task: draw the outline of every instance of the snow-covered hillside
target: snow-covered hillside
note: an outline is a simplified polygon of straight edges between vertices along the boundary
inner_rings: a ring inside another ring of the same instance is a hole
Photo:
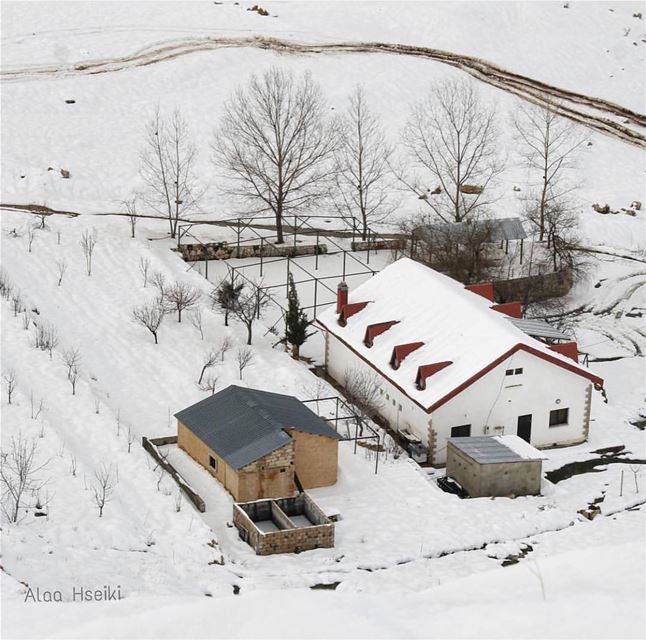
[[[480,57],[514,73],[646,112],[645,50],[643,2],[462,3],[394,2],[268,2],[266,17],[248,9],[252,3],[176,2],[6,2],[2,4],[2,170],[1,253],[3,278],[13,295],[1,300],[2,374],[16,372],[11,405],[2,384],[2,452],[20,435],[36,442],[43,518],[28,512],[20,523],[2,525],[2,635],[7,638],[366,637],[643,637],[645,630],[644,558],[646,477],[643,466],[628,461],[646,459],[644,432],[634,425],[645,417],[646,213],[599,215],[590,205],[603,200],[615,210],[646,199],[644,148],[589,130],[576,173],[582,206],[578,231],[591,250],[584,277],[564,301],[579,345],[590,355],[590,368],[605,380],[607,400],[595,393],[589,442],[546,452],[545,471],[598,459],[596,468],[544,484],[541,497],[462,500],[437,488],[436,472],[388,455],[376,476],[372,454],[342,442],[338,484],[311,492],[320,505],[343,516],[336,526],[336,547],[287,556],[257,557],[230,526],[232,498],[196,463],[172,448],[167,454],[208,504],[199,514],[140,446],[141,438],[174,434],[174,413],[208,394],[196,384],[206,352],[229,338],[233,345],[215,369],[218,389],[236,383],[309,399],[338,392],[286,353],[267,329],[278,315],[274,308],[255,330],[252,363],[240,376],[234,355],[247,336],[239,322],[225,328],[223,315],[206,302],[212,284],[174,252],[165,220],[140,219],[133,239],[126,218],[109,215],[142,186],[138,170],[144,127],[158,104],[165,112],[180,107],[198,144],[198,175],[207,192],[197,219],[232,217],[232,204],[221,195],[210,158],[212,135],[226,97],[252,73],[274,65],[313,72],[334,112],[343,109],[352,87],[359,82],[396,143],[410,106],[436,79],[465,76],[460,69],[428,59],[370,53],[293,55],[251,47],[207,49],[207,38],[269,36],[305,43],[364,41],[412,44]],[[170,281],[185,281],[202,291],[203,337],[187,318],[165,317],[156,346],[150,333],[132,320],[132,308],[155,297],[154,286],[142,283],[141,260]],[[489,84],[477,83],[482,99],[496,105],[507,166],[500,183],[499,215],[519,215],[521,207],[515,186],[525,184],[525,171],[516,154],[509,121],[521,99]],[[116,603],[70,603],[73,588],[119,587],[125,599]],[[95,472],[110,467],[116,484],[101,519],[94,499]],[[124,59],[170,47],[187,48],[170,59],[122,69]],[[11,207],[31,203],[82,215],[49,215],[42,230],[37,217]],[[34,348],[35,324],[54,328],[58,340],[50,352]],[[87,275],[80,243],[84,231],[98,234],[91,275]],[[66,349],[79,349],[79,379],[74,394],[64,362]],[[62,592],[63,604],[33,603],[25,594],[34,589]],[[320,273],[338,275],[340,255],[320,256]],[[77,73],[74,67],[102,60],[114,69],[98,74]],[[323,362],[321,339],[313,337],[303,353],[315,363]],[[371,256],[375,270],[393,260],[389,250]],[[621,446],[618,462],[607,461],[598,450]],[[596,502],[601,514],[591,521],[579,513]],[[225,262],[210,263],[211,280],[227,271]],[[418,209],[415,197],[404,202],[400,214]],[[266,281],[283,275],[267,267]]]

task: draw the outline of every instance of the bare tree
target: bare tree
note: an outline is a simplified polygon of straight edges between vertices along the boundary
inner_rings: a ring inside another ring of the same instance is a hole
[[[472,216],[478,210],[489,206],[493,200],[491,189],[493,182],[503,169],[497,150],[497,137],[494,108],[481,103],[472,82],[461,80],[446,80],[432,87],[426,98],[413,106],[403,133],[403,139],[411,161],[422,171],[422,176],[406,176],[405,172],[398,170],[398,177],[404,186],[412,191],[429,206],[433,213],[444,222],[453,221],[459,222]],[[428,184],[429,180],[436,182],[437,186],[432,192]]]
[[[48,351],[51,360],[53,356],[53,351],[59,343],[58,333],[55,327],[50,323],[42,322],[36,326],[36,332],[34,336],[34,346],[43,351]]]
[[[32,248],[33,242],[35,235],[35,231],[34,227],[29,226],[27,234],[28,246],[28,252],[30,253],[32,252]]]
[[[14,317],[23,311],[24,305],[23,299],[21,294],[18,290],[12,293],[11,300],[11,305]]]
[[[93,229],[91,233],[86,229],[82,235],[80,243],[82,248],[86,263],[86,270],[89,277],[91,275],[92,267],[92,260],[94,249],[98,239],[97,231]]]
[[[326,115],[325,102],[320,88],[308,72],[297,78],[290,72],[274,67],[259,76],[254,74],[245,88],[239,87],[225,104],[224,111],[212,148],[215,166],[224,172],[227,179],[224,185],[224,191],[245,203],[247,212],[253,215],[264,213],[274,214],[278,244],[283,243],[283,217],[312,206],[328,193],[334,171],[332,159],[336,141],[335,129]]]
[[[68,375],[68,379],[71,385],[72,389],[72,395],[75,395],[76,391],[76,387],[80,374],[78,367],[74,366],[71,370]]]
[[[348,109],[339,121],[339,144],[335,152],[336,172],[335,206],[341,214],[348,214],[359,221],[362,240],[367,240],[369,222],[380,222],[393,212],[396,206],[391,197],[393,184],[390,163],[394,148],[388,142],[379,119],[368,107],[362,86],[357,86],[350,97]]]
[[[566,178],[569,170],[575,168],[577,155],[585,141],[583,133],[575,124],[558,115],[559,105],[555,103],[546,108],[529,105],[521,106],[513,119],[518,144],[518,151],[529,170],[532,187],[529,197],[536,203],[532,208],[533,215],[529,218],[538,230],[539,240],[543,242],[546,231],[546,221],[547,209],[552,206],[560,207],[562,202],[577,186]]]
[[[201,390],[210,392],[211,395],[213,395],[217,389],[217,384],[220,376],[209,372],[204,378],[202,382],[199,386]]]
[[[22,316],[22,324],[23,330],[27,330],[30,328],[32,320],[32,315],[30,311],[26,309],[23,309]]]
[[[205,354],[204,359],[203,365],[201,371],[197,384],[201,385],[204,375],[207,369],[213,367],[218,361],[218,351],[212,350]]]
[[[37,420],[44,408],[44,402],[42,398],[38,401],[38,404],[37,404],[32,390],[30,393],[30,407],[31,411],[30,415],[32,420]]]
[[[12,437],[9,449],[2,452],[2,463],[0,467],[0,478],[2,482],[2,508],[3,514],[9,522],[16,523],[19,519],[21,510],[25,505],[25,499],[38,493],[46,482],[38,478],[38,473],[47,465],[48,461],[38,465],[36,461],[37,445],[36,439],[28,441],[20,433],[17,439]]]
[[[131,238],[135,238],[136,226],[138,220],[137,207],[137,197],[132,197],[132,198],[123,202],[123,205],[126,211],[127,219],[129,223],[131,234]]]
[[[247,328],[247,344],[252,345],[252,336],[253,324],[261,317],[264,310],[269,301],[267,293],[258,286],[253,287],[245,286],[241,292],[239,297],[231,311],[237,320],[239,320]]]
[[[175,238],[180,218],[197,207],[201,194],[198,188],[196,166],[196,149],[190,137],[188,126],[178,109],[165,121],[162,117],[158,109],[146,128],[144,146],[140,153],[141,175],[148,187],[148,192],[145,196],[146,203],[159,214],[168,219],[171,238]]]
[[[381,395],[381,383],[377,375],[368,371],[357,368],[345,370],[343,385],[347,399],[357,408],[362,416],[371,419],[377,415],[383,405],[383,401]]]
[[[553,271],[558,271],[562,269],[576,269],[576,254],[578,237],[577,233],[578,223],[578,215],[575,209],[563,199],[550,203],[545,209],[543,215],[544,231],[547,238],[547,247],[550,251]]]
[[[168,308],[178,313],[178,322],[181,323],[182,311],[186,310],[190,310],[195,307],[201,296],[200,290],[184,282],[177,281],[165,290],[164,295],[164,301]]]
[[[115,481],[112,466],[108,466],[104,464],[94,473],[95,481],[92,487],[95,503],[99,510],[99,517],[102,517],[105,505],[111,500],[112,495],[115,485]]]
[[[11,405],[12,403],[12,396],[15,389],[16,383],[16,374],[14,369],[8,369],[3,375],[3,380],[6,386],[7,390],[8,400],[8,404]]]
[[[244,373],[243,372],[247,367],[253,363],[255,356],[253,351],[250,347],[246,346],[238,348],[236,355],[236,361],[238,365],[239,375],[241,381]]]
[[[57,286],[60,287],[62,283],[64,275],[67,269],[67,261],[63,258],[56,261],[57,272],[58,278],[57,282]]]
[[[0,268],[0,296],[8,301],[10,299],[12,292],[12,286],[9,278],[6,272],[3,268]]]
[[[128,425],[127,435],[128,453],[132,452],[131,451],[131,447],[135,440],[135,435],[133,431],[132,430],[131,425]]]
[[[61,358],[64,364],[67,368],[67,377],[69,378],[73,369],[78,367],[81,359],[80,348],[68,348],[62,351]]]
[[[163,306],[158,301],[154,301],[136,307],[132,309],[132,316],[134,320],[146,328],[153,335],[155,344],[158,344],[158,330],[163,320],[165,313]]]
[[[217,351],[219,357],[221,362],[224,362],[225,356],[228,351],[232,348],[233,344],[232,340],[229,336],[225,336],[221,341]]]
[[[154,271],[150,276],[149,281],[156,287],[158,291],[158,296],[160,301],[163,301],[165,295],[166,289],[166,279],[163,273],[159,271]]]
[[[151,264],[150,258],[146,257],[140,257],[139,262],[139,270],[142,276],[143,280],[143,287],[146,288],[148,281],[148,276]]]
[[[189,318],[191,323],[199,332],[202,340],[204,340],[203,321],[202,309],[198,306],[189,314]]]

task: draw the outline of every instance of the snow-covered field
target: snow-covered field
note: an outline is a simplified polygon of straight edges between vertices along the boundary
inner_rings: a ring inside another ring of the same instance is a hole
[[[133,240],[125,218],[95,214],[120,210],[122,200],[141,187],[137,169],[143,126],[158,103],[164,110],[181,107],[198,142],[200,178],[209,187],[201,215],[221,219],[233,214],[214,183],[208,144],[224,99],[249,74],[274,64],[312,72],[333,107],[341,109],[352,86],[361,81],[395,140],[411,103],[430,82],[462,72],[430,60],[367,54],[293,56],[248,48],[195,52],[162,62],[94,75],[52,74],[2,78],[2,204],[39,204],[83,214],[50,216],[28,251],[28,230],[36,221],[29,214],[2,209],[2,270],[34,319],[55,326],[59,340],[52,354],[32,348],[34,330],[2,299],[2,373],[15,369],[17,384],[10,406],[2,389],[2,450],[19,434],[36,440],[47,515],[2,527],[2,635],[7,638],[378,637],[644,637],[645,629],[646,468],[615,462],[553,484],[545,480],[541,497],[463,500],[439,490],[433,478],[442,472],[421,468],[404,458],[381,460],[378,475],[367,452],[342,443],[338,484],[311,492],[321,507],[340,511],[335,547],[288,556],[256,557],[230,526],[232,498],[180,450],[169,448],[169,458],[208,503],[204,515],[177,498],[177,489],[140,446],[141,437],[173,434],[172,414],[206,395],[196,385],[205,352],[229,335],[235,345],[216,368],[219,389],[235,382],[304,398],[337,393],[281,349],[267,329],[278,316],[274,308],[254,333],[254,361],[239,380],[234,351],[245,339],[244,326],[225,327],[222,315],[203,302],[204,340],[188,320],[164,319],[156,346],[150,334],[131,320],[131,307],[155,296],[138,271],[141,257],[171,280],[186,280],[207,294],[212,284],[171,250],[166,221],[140,220]],[[304,42],[368,40],[415,44],[478,56],[519,73],[645,112],[644,50],[644,3],[523,3],[269,2],[267,18],[246,10],[249,3],[6,2],[2,4],[2,72],[118,58],[165,45],[218,35],[272,35]],[[576,172],[583,204],[579,229],[591,253],[586,275],[568,297],[572,327],[593,371],[606,380],[607,404],[595,393],[589,442],[546,452],[545,471],[599,457],[597,449],[624,445],[627,458],[646,459],[645,433],[632,424],[646,415],[646,331],[637,310],[646,311],[646,233],[643,210],[636,216],[595,214],[589,205],[604,200],[617,209],[646,198],[644,151],[592,131]],[[510,156],[498,204],[501,216],[519,213],[515,186],[525,180],[507,131],[502,138]],[[94,472],[105,463],[118,472],[118,483],[101,519],[93,500]],[[104,603],[70,603],[73,588],[120,587],[124,600]],[[481,97],[497,103],[502,125],[519,99],[482,84]],[[81,351],[80,378],[74,396],[60,355],[71,347]],[[91,277],[87,275],[79,241],[84,230],[98,232]],[[61,592],[65,603],[24,601],[28,588]],[[341,256],[320,256],[319,273],[338,276]],[[303,351],[314,362],[322,362],[322,342],[314,337]],[[602,513],[590,522],[577,513],[596,500]],[[386,251],[371,255],[370,266],[378,270],[393,258]],[[266,269],[265,283],[280,282],[282,264]],[[209,263],[210,280],[227,270],[225,263]],[[57,261],[68,265],[59,287]],[[520,555],[518,564],[502,567],[503,560]],[[305,304],[311,303],[311,290],[300,289]],[[57,169],[70,169],[71,179],[63,179]],[[313,257],[299,260],[310,271]],[[414,198],[402,210],[415,210]]]

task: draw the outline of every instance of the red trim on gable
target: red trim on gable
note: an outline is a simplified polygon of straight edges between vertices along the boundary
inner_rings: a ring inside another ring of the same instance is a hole
[[[399,322],[400,321],[388,321],[386,322],[376,323],[367,326],[364,338],[364,343],[368,348],[372,347],[374,342],[374,338],[383,333]]]
[[[405,358],[414,351],[424,345],[424,342],[415,342],[395,346],[391,355],[390,364],[393,369],[398,369]]]
[[[596,376],[583,370],[579,367],[570,364],[527,345],[519,343],[500,356],[495,360],[454,389],[432,405],[427,410],[428,414],[432,412],[460,393],[516,352],[522,350],[588,379],[596,385],[603,386],[603,379]]]
[[[599,387],[603,387],[603,379],[585,371],[581,367],[569,364],[562,360],[528,346],[519,344],[509,350],[458,387],[429,407],[425,407],[421,402],[411,396],[403,387],[393,380],[381,369],[371,362],[349,344],[341,337],[330,330],[319,318],[314,321],[347,347],[352,352],[386,380],[425,412],[430,413],[472,384],[518,350],[522,349],[547,361],[588,379]]]
[[[494,288],[493,283],[484,283],[465,285],[465,289],[471,292],[481,296],[492,302],[496,301],[495,300],[494,295]]]
[[[520,319],[523,317],[522,312],[522,306],[520,302],[515,302],[510,302],[492,305],[491,309],[499,312],[511,317]]]
[[[416,385],[419,390],[423,390],[426,389],[426,380],[433,375],[452,364],[452,361],[445,361],[424,365],[419,366],[416,378]]]
[[[368,302],[359,302],[355,303],[351,303],[344,305],[341,311],[338,321],[339,325],[344,326],[346,325],[349,318],[362,310],[367,306]]]
[[[569,358],[573,360],[578,363],[578,348],[576,342],[571,341],[571,342],[550,345],[548,348],[553,351]]]

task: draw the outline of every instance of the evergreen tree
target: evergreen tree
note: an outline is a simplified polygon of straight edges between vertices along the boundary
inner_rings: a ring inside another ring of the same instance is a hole
[[[236,282],[234,278],[223,278],[216,288],[210,294],[213,306],[218,306],[224,311],[225,317],[225,326],[228,326],[229,313],[234,311],[244,285]]]
[[[301,307],[291,271],[288,276],[288,307],[286,315],[286,339],[288,343],[292,345],[292,357],[298,360],[300,347],[307,339],[311,334],[307,334],[307,327],[311,324],[306,315]]]

